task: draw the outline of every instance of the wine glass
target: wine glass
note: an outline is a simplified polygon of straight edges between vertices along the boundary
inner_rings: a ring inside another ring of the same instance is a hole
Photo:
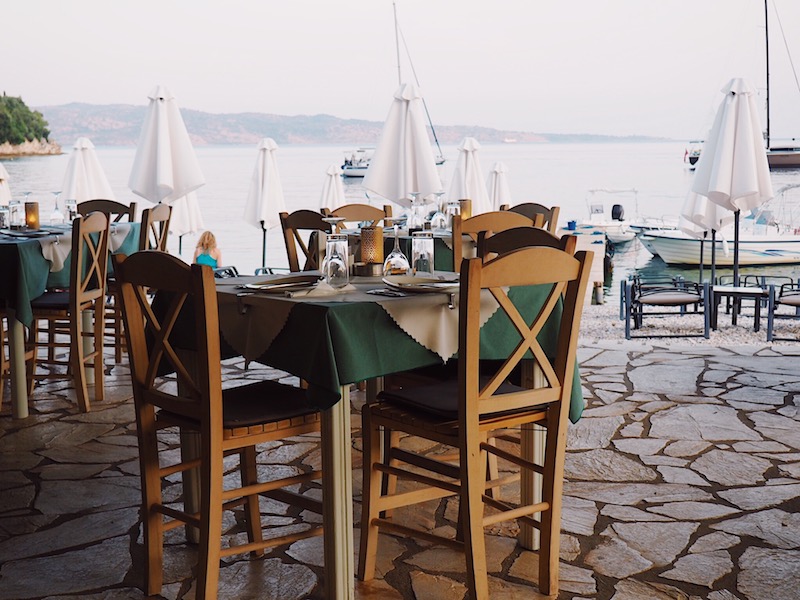
[[[431,230],[439,232],[445,231],[448,227],[449,220],[445,212],[445,208],[442,204],[441,197],[445,192],[435,192],[436,200],[436,211],[431,218]]]
[[[407,221],[407,225],[409,229],[420,229],[423,227],[424,219],[420,213],[420,208],[418,204],[419,192],[410,192],[411,200],[411,205]]]
[[[58,201],[62,191],[55,191],[51,193],[55,196],[54,204],[54,208],[50,216],[50,226],[56,226],[63,225],[65,221],[64,213],[60,210]]]
[[[398,275],[407,275],[410,270],[410,265],[407,258],[400,249],[399,244],[398,231],[398,227],[395,223],[394,228],[394,246],[392,251],[386,258],[383,265],[383,276]]]
[[[346,235],[335,235],[329,235],[326,241],[326,258],[324,264],[324,272],[325,280],[332,288],[340,288],[346,286],[349,281],[348,248],[348,239]]]

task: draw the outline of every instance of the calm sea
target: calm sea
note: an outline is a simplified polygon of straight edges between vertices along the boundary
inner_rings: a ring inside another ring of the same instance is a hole
[[[561,223],[588,218],[588,202],[603,202],[609,211],[612,204],[623,204],[626,218],[676,216],[691,185],[693,174],[682,161],[686,145],[680,142],[658,143],[516,144],[483,145],[478,154],[487,180],[494,163],[505,162],[513,202],[535,201],[547,205],[561,205]],[[244,274],[261,265],[261,230],[244,223],[242,216],[257,153],[255,146],[197,147],[197,154],[207,182],[197,193],[206,227],[215,233],[222,251],[225,264],[234,264]],[[287,146],[278,148],[277,158],[288,211],[304,208],[318,209],[327,166],[341,163],[345,152],[353,149],[343,146]],[[50,157],[27,157],[4,161],[14,198],[24,199],[24,192],[30,192],[30,199],[40,201],[44,223],[54,204],[53,191],[60,190],[69,154]],[[635,269],[651,274],[680,272],[689,277],[696,274],[696,268],[668,268],[635,241],[618,249],[613,262],[613,273],[606,281],[607,296],[616,297],[619,281]],[[97,154],[119,201],[148,204],[128,190],[127,183],[135,152],[135,148],[97,147]],[[286,266],[286,260],[281,231],[276,228],[267,232],[267,263],[276,266]],[[345,179],[345,191],[348,202],[367,202],[380,206],[384,202],[378,197],[367,198],[360,179]],[[446,192],[459,153],[455,146],[444,146],[443,151],[447,161],[440,169]],[[800,182],[800,171],[780,171],[772,174],[775,190],[788,183]],[[189,234],[183,237],[182,257],[191,260],[197,235]],[[756,272],[798,275],[796,267],[762,268]],[[615,193],[589,193],[596,189],[615,190],[636,190],[636,194],[626,191]],[[171,251],[178,252],[178,240],[173,238]]]

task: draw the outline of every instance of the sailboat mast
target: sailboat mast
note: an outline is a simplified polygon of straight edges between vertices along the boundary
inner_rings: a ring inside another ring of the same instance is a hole
[[[765,16],[765,37],[766,85],[766,147],[769,151],[770,145],[770,83],[769,54],[769,15],[768,4],[769,0],[764,0]]]
[[[396,47],[397,68],[398,74],[398,85],[402,85],[400,55],[399,30],[396,9],[396,4],[394,1],[393,3],[394,23],[395,27]]]

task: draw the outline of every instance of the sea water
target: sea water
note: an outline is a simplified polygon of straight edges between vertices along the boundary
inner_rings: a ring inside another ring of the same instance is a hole
[[[560,224],[588,219],[590,203],[602,202],[609,213],[613,204],[623,205],[626,221],[637,217],[676,218],[691,186],[695,172],[682,160],[687,146],[683,142],[668,141],[648,143],[601,143],[483,144],[478,152],[481,169],[487,181],[496,162],[505,163],[512,203],[531,202],[561,206]],[[257,155],[256,145],[250,146],[203,146],[195,149],[207,183],[196,192],[206,229],[214,231],[226,265],[235,265],[241,273],[250,273],[261,264],[263,232],[242,219]],[[318,210],[327,167],[341,164],[348,146],[281,145],[276,154],[287,210],[307,209]],[[63,155],[3,159],[14,199],[22,200],[28,191],[30,199],[42,203],[40,214],[47,215],[54,209],[55,192],[60,190],[69,158],[67,149]],[[687,278],[697,278],[697,267],[668,267],[636,241],[618,247],[612,262],[614,268],[605,281],[606,301],[615,300],[620,281],[635,270],[650,275],[680,274]],[[140,209],[151,205],[127,189],[135,152],[133,147],[96,147],[96,152],[119,202],[137,201]],[[286,251],[279,226],[266,232],[266,264],[273,266],[287,266]],[[386,201],[363,188],[362,179],[344,179],[346,202],[382,206]],[[457,146],[443,146],[446,163],[439,168],[446,193],[458,158]],[[800,275],[800,266],[742,268],[742,273]],[[775,191],[787,183],[800,183],[800,171],[773,171],[772,176]],[[182,258],[190,262],[199,233],[185,235],[180,242]],[[178,253],[179,239],[173,235],[169,251]],[[727,274],[731,270],[719,269],[718,274]]]

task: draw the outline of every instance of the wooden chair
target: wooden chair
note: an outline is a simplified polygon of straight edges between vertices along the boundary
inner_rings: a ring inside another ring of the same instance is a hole
[[[384,205],[383,209],[378,208],[370,205],[354,203],[341,206],[333,211],[327,208],[320,209],[324,217],[339,217],[344,218],[344,221],[337,223],[335,227],[335,233],[338,233],[352,223],[368,222],[372,225],[379,225],[383,220],[392,216],[392,209],[391,205]]]
[[[283,232],[290,271],[294,272],[301,271],[315,270],[321,267],[319,259],[320,254],[318,245],[320,241],[316,232],[332,233],[331,224],[324,221],[322,214],[309,210],[299,210],[290,214],[285,212],[280,213],[280,220]],[[298,246],[303,254],[304,263],[301,269],[298,251]],[[304,234],[309,236],[304,240]]]
[[[33,320],[30,333],[29,346],[33,353],[33,359],[29,364],[29,388],[32,388],[34,379],[49,377],[66,377],[58,374],[41,375],[36,373],[36,365],[43,363],[66,364],[74,382],[78,406],[83,413],[90,410],[86,373],[87,368],[92,368],[94,373],[95,399],[101,401],[104,397],[103,347],[106,281],[108,262],[109,219],[102,213],[97,212],[85,217],[77,217],[72,224],[72,241],[69,290],[48,291],[31,301]],[[53,361],[40,359],[37,349],[43,345],[50,349],[61,347],[69,347],[69,359],[65,362],[54,357]],[[65,321],[69,322],[69,343],[62,343],[49,334],[50,329]],[[92,313],[92,330],[88,329],[83,314],[84,310]],[[87,337],[93,340],[93,349],[88,353],[84,348],[84,341]],[[42,344],[39,333],[48,333],[48,342]],[[39,326],[39,321],[45,321],[49,324],[43,332]]]
[[[8,341],[8,331],[9,325],[7,322],[8,316],[4,308],[0,305],[0,344],[2,345],[0,348],[0,407],[4,398],[5,386],[5,380],[10,377],[10,357],[6,350],[9,346]],[[26,367],[33,357],[33,352],[31,348],[28,348],[25,353],[24,358],[26,362]]]
[[[468,599],[489,599],[483,527],[509,519],[518,518],[540,530],[539,588],[541,593],[557,595],[561,504],[567,425],[581,313],[590,270],[591,254],[582,251],[573,256],[555,248],[537,247],[514,251],[484,263],[479,257],[463,261],[460,280],[458,380],[380,393],[376,402],[363,407],[363,501],[358,576],[364,581],[373,578],[379,529],[465,550]],[[487,453],[493,453],[527,471],[543,475],[543,501],[518,508],[490,497],[485,491],[495,485],[486,479]],[[491,294],[519,332],[519,343],[492,374],[481,368],[480,308],[482,294]],[[454,539],[393,521],[394,509],[452,496],[458,496],[461,539]],[[544,465],[535,465],[529,458],[499,449],[486,442],[491,431],[538,423],[548,428]],[[548,284],[548,297],[529,323],[507,296],[506,287]],[[543,373],[544,387],[531,389],[510,383],[508,378],[530,350]],[[540,345],[536,336],[551,314],[561,322],[555,352],[551,359]],[[459,450],[458,464],[437,460],[439,446],[400,442],[400,432]],[[398,478],[417,483],[398,492],[391,480]],[[383,459],[379,439],[382,428],[385,440]],[[497,511],[487,516],[484,504]]]
[[[167,241],[171,216],[171,206],[164,204],[158,204],[152,208],[144,210],[142,214],[139,243],[138,247],[140,251],[150,249],[159,250],[165,252],[167,251]]]
[[[162,586],[163,532],[185,524],[199,528],[197,583],[196,599],[217,598],[220,557],[250,552],[260,555],[263,548],[285,544],[323,532],[321,526],[264,539],[259,509],[259,494],[321,514],[321,501],[282,488],[304,485],[322,475],[317,470],[263,483],[258,482],[255,445],[319,431],[319,411],[307,402],[304,390],[268,380],[222,390],[218,310],[213,272],[210,267],[187,263],[160,251],[143,251],[127,257],[114,256],[128,341],[140,460],[146,566],[144,591],[149,595],[159,594]],[[162,480],[198,466],[200,483],[199,514],[189,514],[171,498],[162,497]],[[179,427],[183,432],[196,432],[199,458],[174,461],[174,452],[158,453],[167,447],[160,445],[157,433],[165,427]],[[221,548],[223,511],[243,505],[247,529],[247,544]],[[242,486],[234,487],[223,460],[226,454],[239,453]],[[162,386],[161,370],[172,372],[177,376],[177,385]],[[148,290],[158,290],[152,306],[149,301]]]
[[[453,271],[458,272],[462,261],[463,251],[463,235],[468,235],[473,242],[480,245],[483,239],[497,232],[516,227],[534,227],[534,221],[528,217],[509,211],[494,211],[477,215],[467,219],[463,219],[459,216],[454,216],[452,225],[453,267]]]
[[[560,206],[554,206],[550,208],[537,203],[524,203],[513,206],[503,204],[500,208],[501,211],[510,211],[522,214],[534,220],[537,216],[541,215],[542,219],[542,223],[537,223],[535,226],[544,228],[556,235],[558,228],[558,219],[560,210]]]
[[[576,236],[566,235],[559,237],[544,229],[536,227],[515,227],[497,233],[491,236],[482,238],[477,250],[478,255],[486,261],[496,256],[527,247],[543,246],[560,249],[570,254],[575,254],[577,242]]]
[[[712,302],[709,285],[688,281],[681,278],[646,278],[635,276],[629,281],[622,281],[621,286],[621,301],[624,308],[625,328],[626,339],[646,337],[700,337],[709,338],[711,325]],[[703,332],[687,333],[650,332],[634,335],[631,330],[641,330],[645,316],[667,316],[684,315],[690,307],[697,313],[702,306],[704,323]]]
[[[133,202],[128,205],[113,200],[101,199],[94,199],[82,202],[77,205],[78,213],[83,216],[87,216],[92,212],[101,212],[107,216],[112,223],[122,222],[125,218],[130,222],[135,222],[137,203]]]

